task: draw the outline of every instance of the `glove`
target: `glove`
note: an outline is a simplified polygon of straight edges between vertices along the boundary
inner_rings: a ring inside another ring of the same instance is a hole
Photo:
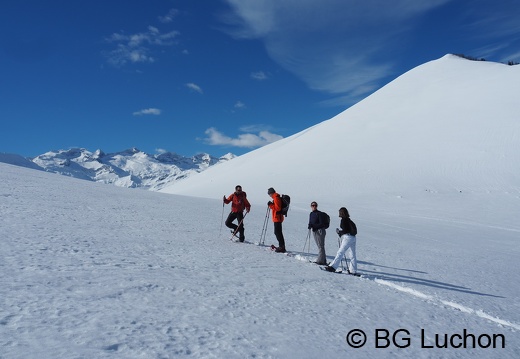
[[[308,229],[312,229],[313,228],[311,224],[309,224],[308,227]]]
[[[273,202],[270,201],[266,204],[269,206],[273,205]]]
[[[336,232],[339,236],[340,233],[340,229],[338,228],[336,228]]]
[[[225,194],[223,197],[223,201],[225,202],[226,198]]]
[[[249,213],[250,212],[250,208],[246,208],[246,213]]]

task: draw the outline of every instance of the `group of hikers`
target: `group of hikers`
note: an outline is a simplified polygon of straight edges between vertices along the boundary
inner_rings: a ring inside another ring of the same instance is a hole
[[[335,230],[342,240],[333,262],[326,263],[325,244],[326,228],[328,228],[328,219],[324,212],[319,212],[317,202],[313,201],[310,205],[311,209],[308,226],[309,234],[312,229],[314,239],[318,248],[318,257],[313,263],[323,266],[324,270],[335,273],[345,255],[349,258],[348,268],[348,274],[357,275],[356,240],[357,229],[355,224],[350,218],[348,210],[344,207],[339,208],[340,226]],[[234,192],[227,197],[224,194],[223,201],[225,205],[231,203],[231,210],[224,224],[231,229],[232,234],[237,236],[239,242],[245,242],[244,225],[244,212],[249,213],[251,206],[247,198],[247,194],[242,190],[242,186],[237,185]],[[282,211],[283,203],[281,196],[272,187],[267,190],[267,193],[271,198],[267,205],[272,214],[272,219],[274,226],[274,233],[279,245],[274,250],[279,253],[286,253],[285,242],[282,229],[282,225],[285,216]],[[236,220],[238,224],[232,223]]]

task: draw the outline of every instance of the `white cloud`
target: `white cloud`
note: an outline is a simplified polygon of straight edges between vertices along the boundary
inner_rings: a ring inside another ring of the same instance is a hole
[[[122,66],[128,63],[151,63],[155,62],[155,58],[150,55],[154,47],[172,46],[176,44],[175,39],[179,34],[176,30],[165,33],[161,33],[157,27],[149,26],[146,32],[133,34],[115,33],[106,39],[107,42],[116,44],[116,48],[106,53],[108,62],[115,66]]]
[[[200,86],[199,86],[194,83],[187,83],[186,86],[187,87],[191,90],[198,93],[203,94],[203,92]]]
[[[158,18],[161,23],[169,23],[173,22],[174,18],[178,15],[179,11],[176,9],[170,9],[168,13],[164,16],[159,16]]]
[[[134,112],[133,114],[134,116],[149,115],[159,115],[161,114],[161,110],[156,108],[149,108],[147,109],[143,109],[139,111]]]
[[[267,131],[261,131],[257,134],[251,133],[246,133],[238,135],[237,138],[232,138],[227,136],[220,132],[215,128],[210,128],[205,131],[206,136],[208,137],[203,140],[208,144],[212,145],[225,146],[231,146],[245,148],[255,148],[264,146],[268,144],[279,140],[284,137]]]
[[[239,101],[237,101],[234,106],[234,108],[239,109],[245,109],[246,107],[246,106],[243,102]]]
[[[354,0],[325,0],[321,1],[307,0],[263,0],[227,0],[232,11],[220,19],[229,26],[228,33],[235,38],[259,39],[263,42],[270,57],[285,69],[295,74],[307,84],[309,88],[344,96],[363,87],[368,94],[379,86],[378,81],[391,74],[392,64],[388,61],[373,61],[378,58],[387,58],[386,53],[398,47],[403,40],[403,34],[410,30],[410,20],[432,9],[453,0],[426,0],[422,1],[402,0],[389,1],[371,0],[360,1]],[[260,72],[251,74],[253,78],[262,79]]]
[[[262,71],[257,71],[259,72],[255,72],[251,73],[251,78],[256,79],[254,80],[262,81],[267,79],[268,78],[266,74]]]

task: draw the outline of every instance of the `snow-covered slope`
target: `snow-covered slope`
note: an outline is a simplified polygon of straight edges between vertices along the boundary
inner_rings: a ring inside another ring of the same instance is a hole
[[[260,201],[267,199],[266,190],[271,186],[280,192],[293,194],[294,201],[306,204],[313,200],[337,203],[347,203],[357,197],[371,197],[376,202],[386,197],[406,196],[428,193],[509,193],[518,195],[520,188],[520,102],[516,91],[520,80],[520,66],[509,66],[497,63],[469,61],[452,55],[448,55],[409,71],[364,100],[333,118],[294,135],[239,157],[232,161],[166,187],[164,192],[214,198],[231,191],[235,184],[241,183],[250,198]]]
[[[93,153],[80,147],[67,150],[51,151],[33,158],[32,162],[47,171],[82,179],[132,188],[137,187],[153,190],[158,190],[167,184],[205,170],[211,166],[228,161],[236,156],[228,154],[220,158],[216,158],[207,154],[201,154],[191,157],[186,157],[170,152],[155,155],[151,155],[134,148],[121,152],[106,154],[99,149]],[[2,156],[0,156],[0,162],[2,162]]]
[[[0,162],[33,169],[43,170],[42,168],[33,162],[31,160],[24,157],[16,154],[6,153],[0,152]]]
[[[358,228],[358,259],[363,278],[325,272],[307,261],[316,259],[316,246],[310,242],[310,254],[306,248],[308,209],[293,209],[284,224],[287,247],[294,256],[277,255],[264,247],[230,242],[228,230],[221,229],[223,209],[221,200],[177,196],[115,187],[0,163],[0,358],[5,359],[77,358],[282,358],[518,358],[520,354],[520,275],[517,270],[520,251],[520,226],[517,220],[512,223],[473,219],[472,212],[461,212],[456,220],[449,215],[442,202],[428,202],[428,214],[397,211],[391,205],[370,213],[359,209],[369,202],[350,209]],[[265,216],[264,207],[254,205],[246,220],[246,240],[258,241]],[[488,208],[506,218],[518,208],[518,197],[514,203],[492,202]],[[330,261],[338,248],[333,229],[326,236],[326,250]],[[361,333],[360,329],[367,335],[364,348],[354,349],[347,344],[347,337],[359,343]],[[275,243],[270,222],[265,243]],[[390,343],[375,336],[384,338],[388,330]],[[339,222],[332,212],[332,226]],[[461,335],[474,336],[463,342]]]

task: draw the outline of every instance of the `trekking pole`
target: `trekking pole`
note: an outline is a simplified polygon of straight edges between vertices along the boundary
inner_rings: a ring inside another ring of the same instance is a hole
[[[264,221],[260,238],[259,244],[262,244],[262,246],[265,242],[265,238],[267,231],[268,216],[269,214],[270,209],[271,208],[267,207],[266,215]]]
[[[231,237],[230,240],[233,240],[233,237],[235,237],[237,232],[238,232],[239,229],[248,213],[247,211],[245,215],[244,214],[242,220],[239,222],[237,227],[233,232]]]
[[[341,237],[338,232],[338,249],[341,248]],[[341,269],[344,270],[345,270],[345,267],[343,265],[343,258],[345,257],[344,255],[342,259],[341,257]]]
[[[345,271],[349,272],[348,266],[348,262],[346,256],[346,252],[345,254],[344,252],[343,257],[341,260],[342,269]],[[340,237],[338,233],[338,243],[339,249],[341,246],[341,235]],[[343,265],[343,260],[345,263],[345,265]]]
[[[270,209],[268,206],[264,222],[261,236],[260,243],[262,245],[266,244],[265,243],[265,239],[267,232],[268,221]]]
[[[306,240],[303,248],[302,253],[305,253],[305,247],[307,246],[307,242],[309,242],[309,244],[307,254],[308,255],[310,251],[310,235],[311,231],[309,228],[308,234],[306,238]]]
[[[221,224],[219,232],[219,237],[221,234],[223,222],[224,212],[224,207],[225,203],[223,201],[222,206],[222,213]]]

